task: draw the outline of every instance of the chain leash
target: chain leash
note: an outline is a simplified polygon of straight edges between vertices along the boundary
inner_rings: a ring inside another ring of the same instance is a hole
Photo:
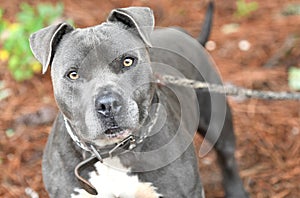
[[[300,100],[300,93],[294,92],[284,92],[286,91],[279,92],[267,91],[263,91],[248,89],[231,85],[227,85],[213,84],[205,82],[189,79],[178,77],[168,75],[158,76],[157,74],[157,83],[162,84],[171,84],[197,89],[208,89],[210,93],[211,92],[217,93],[224,94],[228,96],[240,96],[242,97],[253,98],[271,100]]]

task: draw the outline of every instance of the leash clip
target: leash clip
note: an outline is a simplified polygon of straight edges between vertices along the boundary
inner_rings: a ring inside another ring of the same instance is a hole
[[[99,153],[93,145],[91,145],[90,148],[91,148],[93,153],[98,160],[102,163],[103,163],[103,159]]]
[[[116,144],[116,146],[109,151],[109,156],[112,157],[113,153],[119,148],[125,145],[129,140],[130,145],[129,146],[129,150],[131,150],[136,147],[135,141],[136,142],[134,137],[135,136],[131,135],[129,136],[123,140]]]

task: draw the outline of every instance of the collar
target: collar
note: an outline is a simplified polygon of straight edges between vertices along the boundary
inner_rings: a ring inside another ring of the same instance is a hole
[[[104,158],[112,157],[133,149],[136,147],[136,136],[132,135],[130,135],[125,138],[119,142],[109,145],[102,147],[98,149],[92,144],[84,142],[72,127],[66,117],[64,117],[65,125],[68,133],[72,139],[74,143],[82,149],[82,150],[87,151],[93,155],[95,157],[102,163]]]
[[[157,107],[154,110],[154,114],[153,119],[148,122],[148,128],[146,132],[139,138],[133,135],[128,136],[119,142],[114,144],[103,147],[98,149],[93,145],[83,141],[82,139],[76,131],[72,126],[66,116],[63,116],[66,128],[68,133],[72,139],[74,143],[83,150],[91,153],[91,157],[88,158],[78,164],[75,168],[74,172],[76,177],[83,188],[88,192],[93,195],[97,195],[98,193],[95,187],[89,182],[81,176],[81,173],[86,167],[91,166],[99,160],[102,164],[104,159],[110,157],[116,156],[134,149],[137,145],[142,143],[150,134],[157,120],[160,107],[158,93],[156,92],[152,99],[151,104],[157,103]]]

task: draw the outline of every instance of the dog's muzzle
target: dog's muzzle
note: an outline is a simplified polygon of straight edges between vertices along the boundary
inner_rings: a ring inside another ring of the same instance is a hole
[[[157,108],[152,112],[151,112],[153,116],[151,116],[153,119],[149,121],[147,130],[142,136],[138,137],[132,134],[129,135],[119,142],[114,144],[99,148],[92,144],[84,141],[77,134],[66,117],[64,116],[65,125],[68,133],[74,142],[82,149],[90,153],[91,153],[91,157],[88,158],[78,164],[75,169],[75,175],[83,188],[89,193],[93,195],[97,195],[98,193],[95,187],[89,182],[81,176],[81,172],[85,167],[93,165],[99,160],[102,164],[104,158],[112,157],[133,150],[137,145],[141,143],[149,136],[151,131],[157,120],[160,109],[160,105],[157,105]],[[118,106],[112,96],[105,96],[101,98],[96,102],[96,106],[100,107],[99,110],[99,114],[105,116],[110,114],[118,109]],[[152,103],[159,103],[159,97],[157,92],[152,99]]]
[[[100,92],[100,94],[96,97],[95,102],[95,109],[97,113],[98,118],[100,119],[103,124],[103,125],[107,127],[107,130],[103,132],[107,137],[112,138],[119,136],[117,135],[122,135],[122,134],[125,130],[119,127],[118,122],[117,124],[116,117],[120,116],[122,108],[123,108],[124,104],[122,97],[117,93],[112,91],[104,90]]]

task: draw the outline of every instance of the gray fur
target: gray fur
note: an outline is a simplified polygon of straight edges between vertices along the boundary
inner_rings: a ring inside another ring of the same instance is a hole
[[[173,29],[163,29],[152,31],[154,24],[153,12],[148,8],[133,7],[113,10],[109,16],[107,22],[96,26],[83,29],[74,29],[69,25],[64,23],[50,26],[35,33],[30,37],[30,44],[34,55],[43,65],[43,73],[51,64],[51,73],[55,98],[59,108],[60,112],[55,122],[48,140],[43,159],[43,176],[45,185],[50,197],[70,197],[76,187],[80,188],[73,173],[75,166],[83,160],[84,152],[73,143],[66,130],[63,119],[63,115],[69,120],[77,135],[85,141],[103,145],[107,138],[104,132],[110,128],[108,122],[98,114],[95,108],[95,101],[107,90],[120,95],[122,108],[118,114],[114,114],[114,120],[121,128],[134,128],[136,135],[143,135],[147,127],[142,127],[150,111],[152,98],[159,94],[159,103],[163,105],[164,111],[159,112],[158,119],[163,118],[167,113],[166,122],[132,152],[127,153],[120,156],[123,165],[132,168],[132,174],[137,174],[141,182],[151,182],[164,197],[181,198],[202,197],[203,191],[198,171],[197,158],[191,140],[196,129],[203,135],[212,134],[205,137],[213,142],[214,137],[221,135],[215,146],[218,153],[224,177],[224,185],[227,197],[247,197],[238,174],[234,156],[234,139],[231,114],[225,98],[221,95],[198,91],[193,95],[194,91],[188,89],[172,86],[173,92],[166,87],[153,84],[154,72],[160,72],[164,64],[170,65],[175,69],[190,78],[216,83],[222,83],[211,60],[199,42],[183,32]],[[118,58],[125,53],[138,58],[137,66],[125,71],[120,71]],[[199,112],[193,113],[198,106],[187,106],[181,112],[179,100],[174,93],[182,93],[182,100],[191,103],[198,101],[199,105]],[[80,75],[79,79],[75,81],[68,79],[66,75],[70,69],[77,70]],[[159,155],[143,155],[148,151],[165,146],[169,145],[168,150],[162,150]],[[200,113],[199,126],[192,125]],[[150,169],[163,162],[168,162],[157,169]],[[217,111],[221,108],[227,108],[223,115]],[[177,136],[173,144],[167,144]],[[185,113],[191,115],[181,118]],[[215,122],[209,124],[211,117]],[[224,122],[222,116],[226,117]],[[174,156],[178,156],[174,161]]]

